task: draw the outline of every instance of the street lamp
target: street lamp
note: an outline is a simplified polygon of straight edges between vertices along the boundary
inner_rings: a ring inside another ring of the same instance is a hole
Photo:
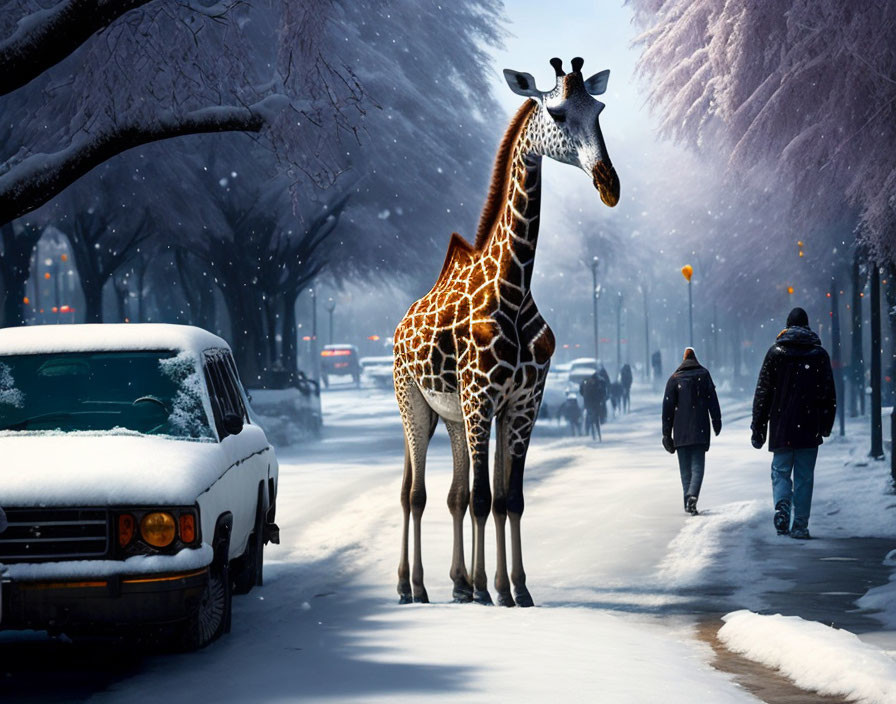
[[[617,375],[621,370],[621,315],[623,304],[623,295],[620,290],[617,294],[617,305],[616,316],[617,328],[616,335],[617,369]]]
[[[330,345],[334,344],[334,330],[333,326],[334,316],[334,312],[336,305],[336,303],[332,297],[329,297],[325,306],[325,307],[329,315],[329,343]]]
[[[650,382],[650,350],[649,327],[648,292],[647,287],[648,286],[639,284],[638,289],[643,295],[644,301],[644,319],[645,341],[645,357],[644,376],[646,381]]]
[[[689,317],[689,346],[693,348],[694,341],[693,330],[693,314],[692,291],[692,283],[693,267],[690,265],[685,265],[681,270],[682,274],[687,281],[688,285]]]
[[[599,337],[598,314],[598,302],[600,294],[600,287],[597,281],[599,266],[599,257],[594,255],[591,266],[593,279],[592,297],[593,299],[593,323],[594,345],[594,352],[595,360],[599,361],[600,357],[599,352]]]

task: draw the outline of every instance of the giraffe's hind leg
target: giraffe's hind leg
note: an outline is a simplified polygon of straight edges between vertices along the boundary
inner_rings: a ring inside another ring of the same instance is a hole
[[[473,600],[473,587],[465,563],[463,537],[463,523],[470,497],[469,476],[469,456],[463,423],[447,421],[445,423],[451,443],[453,462],[453,476],[447,502],[452,516],[454,529],[452,559],[450,574],[453,584],[453,600],[458,603],[466,603]]]
[[[534,606],[534,602],[526,586],[526,576],[523,566],[520,527],[521,519],[524,508],[523,487],[523,474],[531,435],[540,404],[540,395],[536,395],[518,405],[508,412],[507,425],[508,439],[506,450],[509,456],[507,463],[509,470],[507,478],[507,514],[509,519],[512,554],[511,578],[516,605],[522,607]]]
[[[426,502],[425,477],[425,461],[428,445],[434,431],[438,418],[428,405],[417,387],[411,380],[396,380],[396,396],[404,427],[406,452],[401,497],[404,518],[401,560],[399,566],[399,581],[398,588],[401,604],[410,601],[428,603],[428,596],[423,583],[421,535],[421,521]],[[410,589],[407,588],[408,566],[408,515],[413,516],[414,532],[414,549],[413,566],[410,572]]]

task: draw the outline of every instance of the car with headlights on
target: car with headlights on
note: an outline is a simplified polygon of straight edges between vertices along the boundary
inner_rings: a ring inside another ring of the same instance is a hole
[[[228,343],[213,334],[191,326],[152,324],[34,326],[0,329],[0,629],[32,629],[72,635],[116,632],[162,634],[184,649],[201,648],[230,629],[232,593],[244,593],[262,582],[264,544],[280,541],[275,516],[279,464],[264,432],[255,422]]]

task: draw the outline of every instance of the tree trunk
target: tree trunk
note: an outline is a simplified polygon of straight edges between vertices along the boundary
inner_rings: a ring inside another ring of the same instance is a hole
[[[103,323],[102,301],[103,295],[103,283],[91,280],[82,280],[82,286],[85,303],[85,323]]]
[[[0,227],[0,271],[7,295],[4,301],[2,326],[10,327],[25,325],[25,313],[24,300],[27,282],[31,272],[31,255],[41,235],[41,229],[26,224],[17,235],[10,222]]]
[[[879,266],[872,261],[870,278],[871,340],[871,446],[869,456],[876,459],[882,459],[884,455],[882,444],[881,389],[881,323]]]
[[[836,277],[832,277],[830,294],[831,302],[831,349],[832,363],[837,401],[837,414],[839,419],[840,435],[845,436],[845,413],[843,392],[844,388],[844,381],[842,357],[839,310],[839,294]]]
[[[891,451],[891,475],[896,482],[896,261],[890,261],[889,272],[887,279],[886,295],[888,306],[888,317],[890,325],[890,354],[889,369],[891,400],[892,407],[890,416]]]
[[[852,326],[851,335],[850,381],[851,390],[850,397],[850,416],[865,415],[865,372],[863,356],[862,321],[862,290],[865,282],[861,278],[859,253],[858,248],[854,253],[851,271],[852,294],[851,315]]]
[[[283,295],[282,353],[283,365],[288,371],[291,378],[295,378],[298,368],[297,326],[295,309],[297,296],[294,292],[288,291]]]

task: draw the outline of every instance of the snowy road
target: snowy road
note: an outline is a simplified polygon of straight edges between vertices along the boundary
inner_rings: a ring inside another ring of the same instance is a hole
[[[723,402],[724,430],[709,453],[698,518],[683,514],[676,459],[662,451],[658,435],[658,399],[645,392],[635,395],[633,414],[605,425],[604,444],[563,436],[550,422],[539,427],[527,464],[523,542],[529,588],[539,608],[524,610],[450,604],[451,520],[445,504],[450,476],[450,454],[444,429],[440,427],[431,446],[427,470],[428,507],[424,516],[423,551],[430,605],[398,606],[395,588],[401,513],[398,501],[403,443],[395,402],[385,391],[345,389],[324,394],[326,433],[320,441],[282,451],[278,517],[284,544],[266,550],[266,586],[234,600],[233,633],[193,655],[131,657],[100,646],[72,646],[0,635],[0,665],[18,698],[128,702],[155,701],[162,692],[168,701],[396,701],[516,701],[693,702],[756,701],[732,677],[711,667],[713,652],[697,626],[738,608],[794,614],[844,626],[883,650],[896,651],[895,624],[883,625],[871,615],[856,612],[855,599],[888,579],[882,558],[895,543],[894,497],[884,495],[886,473],[881,465],[862,465],[866,441],[858,428],[849,442],[837,441],[821,449],[811,527],[816,539],[806,544],[773,535],[767,453],[749,448],[748,404]],[[490,574],[494,567],[491,548],[485,554]]]

